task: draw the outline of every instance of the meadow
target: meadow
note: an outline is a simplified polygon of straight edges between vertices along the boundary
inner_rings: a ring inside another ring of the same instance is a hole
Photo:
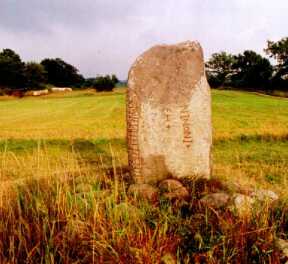
[[[278,263],[279,256],[273,247],[275,233],[286,239],[286,204],[288,193],[286,189],[288,178],[288,99],[237,91],[212,90],[213,127],[213,179],[231,186],[238,185],[251,189],[258,188],[270,189],[279,194],[281,203],[277,208],[278,213],[262,212],[252,225],[234,219],[223,224],[215,214],[207,209],[172,204],[168,201],[161,200],[157,206],[127,196],[126,192],[130,180],[127,171],[127,164],[125,110],[125,89],[120,88],[111,93],[98,93],[89,90],[70,93],[18,99],[0,96],[0,259],[2,263],[159,263],[167,258],[174,258],[180,263],[236,263],[244,260],[250,263]],[[268,242],[260,243],[258,238]],[[239,242],[239,229],[242,235]],[[243,232],[249,234],[243,238]]]

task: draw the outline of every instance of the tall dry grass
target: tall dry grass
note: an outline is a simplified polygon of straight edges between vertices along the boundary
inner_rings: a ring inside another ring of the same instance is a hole
[[[107,168],[100,158],[97,166],[85,162],[78,153],[72,152],[51,159],[43,146],[39,146],[35,152],[21,159],[11,152],[3,152],[1,158],[1,176],[2,182],[0,196],[0,263],[160,263],[167,254],[180,263],[254,263],[280,263],[280,256],[274,245],[275,232],[285,231],[285,213],[279,213],[285,205],[278,205],[277,210],[265,207],[260,210],[255,210],[253,220],[249,222],[239,218],[226,208],[219,210],[201,205],[198,199],[204,194],[221,187],[222,183],[216,180],[191,182],[187,185],[190,190],[191,196],[189,202],[169,201],[162,198],[154,204],[127,195],[127,187],[130,182],[127,171],[111,146],[111,167]],[[14,165],[14,171],[9,167]]]
[[[275,246],[276,237],[287,238],[288,224],[286,183],[287,179],[287,101],[230,91],[213,91],[214,157],[213,179],[209,181],[197,181],[186,183],[191,195],[188,201],[168,201],[162,197],[153,204],[127,195],[127,188],[131,181],[127,174],[127,157],[125,141],[125,99],[122,92],[114,94],[95,94],[88,91],[63,96],[0,101],[0,263],[160,263],[167,259],[173,259],[178,263],[281,263],[285,261]],[[235,182],[246,188],[269,188],[280,194],[281,199],[277,204],[255,206],[251,220],[240,218],[229,208],[216,209],[202,205],[199,200],[204,194],[221,190],[233,193]]]

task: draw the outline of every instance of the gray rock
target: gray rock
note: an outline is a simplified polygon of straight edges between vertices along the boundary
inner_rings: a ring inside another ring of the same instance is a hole
[[[242,185],[236,182],[229,182],[229,186],[228,184],[229,190],[230,188],[233,192],[238,193],[240,193],[246,195],[250,195],[253,191],[254,189],[252,187],[244,185]]]
[[[275,201],[279,199],[279,196],[274,192],[270,190],[260,189],[251,193],[251,196],[256,198],[257,200],[262,201],[271,202]]]
[[[267,203],[265,202],[271,203],[279,199],[278,195],[274,193],[275,192],[268,190],[260,189],[251,193],[250,196],[241,194],[236,194],[234,197],[234,209],[235,207],[237,214],[241,217],[251,218],[253,206],[258,210],[261,210],[262,207],[264,202]],[[257,202],[261,202],[262,203],[257,203]]]
[[[208,194],[202,198],[200,200],[201,203],[215,208],[219,208],[222,207],[227,206],[228,202],[229,204],[230,197],[228,194],[224,193],[210,193],[212,194]]]
[[[187,189],[182,185],[182,183],[176,180],[172,179],[168,179],[161,182],[160,182],[159,186],[158,186],[161,192],[164,193],[164,197],[168,199],[185,199],[189,197],[189,193]]]
[[[127,116],[128,158],[132,176],[136,183],[154,183],[166,179],[171,175],[176,178],[197,177],[209,178],[211,169],[211,149],[212,137],[211,114],[211,102],[210,89],[205,74],[202,48],[198,42],[185,42],[177,45],[161,45],[153,47],[140,56],[130,69],[128,81]]]

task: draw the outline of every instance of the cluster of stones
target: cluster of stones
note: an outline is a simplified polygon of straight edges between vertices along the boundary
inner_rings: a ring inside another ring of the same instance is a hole
[[[185,200],[189,198],[189,193],[187,189],[182,183],[177,180],[173,179],[167,179],[162,181],[157,185],[151,186],[153,185],[147,184],[135,184],[131,185],[128,192],[130,195],[134,195],[140,198],[145,199],[152,202],[158,201],[160,195],[161,195],[165,198],[171,200]]]
[[[260,210],[264,206],[270,206],[277,201],[279,198],[277,194],[270,190],[262,189],[255,190],[239,189],[234,192],[228,190],[230,189],[226,187],[222,190],[218,190],[215,192],[203,195],[199,200],[200,204],[217,210],[220,209],[228,209],[236,214],[240,218],[250,219],[254,210]],[[134,184],[130,186],[128,193],[151,202],[155,202],[159,200],[160,196],[172,201],[178,200],[184,200],[188,201],[191,199],[191,195],[186,187],[179,181],[175,179],[166,179],[153,186],[149,184]]]
[[[245,194],[237,192],[229,194],[225,192],[219,192],[208,194],[201,198],[200,202],[204,205],[218,209],[221,208],[227,208],[234,212],[241,218],[250,219],[253,213],[253,209],[260,208],[264,206],[270,205],[278,200],[279,198],[277,194],[270,190],[258,189],[259,190],[249,191],[250,190],[245,191]]]

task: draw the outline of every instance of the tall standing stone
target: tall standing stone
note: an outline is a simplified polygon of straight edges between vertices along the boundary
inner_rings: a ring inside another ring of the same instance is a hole
[[[210,89],[206,79],[202,48],[198,42],[186,42],[176,45],[164,45],[154,46],[139,57],[130,69],[128,82],[127,115],[127,131],[129,164],[133,179],[137,183],[154,183],[169,177],[181,178],[188,177],[200,177],[209,178],[211,169],[211,145],[212,141],[211,130],[211,102]]]

